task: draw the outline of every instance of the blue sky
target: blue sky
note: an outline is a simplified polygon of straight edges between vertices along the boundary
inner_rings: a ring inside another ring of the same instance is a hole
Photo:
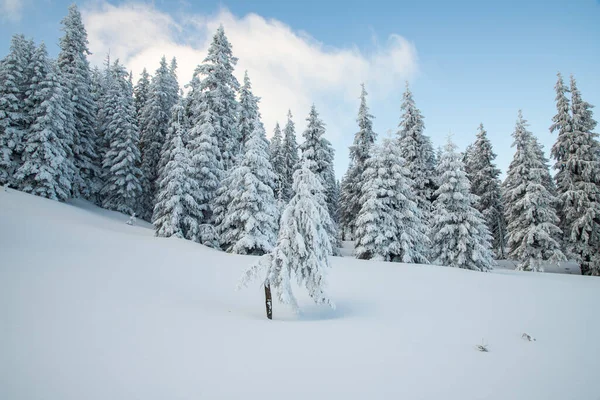
[[[269,81],[272,70],[264,71],[259,59],[246,62],[240,54],[253,54],[243,42],[234,40],[238,27],[232,27],[234,51],[251,74],[257,76],[257,94],[264,97],[263,108],[267,129],[271,129],[275,119],[284,121],[284,113],[276,106],[289,102],[300,129],[307,112],[307,101],[299,102],[291,99],[297,89],[321,110],[337,152],[336,171],[340,177],[347,167],[347,149],[356,130],[355,118],[361,79],[374,89],[369,101],[377,132],[382,136],[397,127],[404,79],[409,79],[417,104],[425,116],[426,133],[432,137],[435,146],[442,145],[450,132],[461,149],[473,140],[479,123],[483,122],[493,142],[499,166],[505,171],[512,157],[511,136],[519,107],[530,122],[532,130],[548,150],[555,138],[547,131],[554,113],[554,86],[557,72],[575,75],[585,100],[600,107],[600,3],[596,1],[409,1],[233,1],[170,2],[158,0],[144,3],[144,13],[136,8],[137,15],[167,16],[178,23],[191,15],[197,17],[193,31],[189,22],[179,25],[171,41],[154,50],[142,43],[122,50],[108,40],[95,47],[125,54],[135,72],[144,58],[134,53],[143,47],[147,56],[169,51],[169,46],[179,46],[173,54],[191,54],[177,57],[191,64],[201,62],[179,44],[201,48],[209,35],[198,27],[198,21],[224,22],[227,33],[233,23],[251,30],[254,25],[246,17],[251,12],[263,18],[261,24],[281,24],[294,35],[294,40],[282,43],[280,49],[293,48],[298,37],[326,56],[314,70],[303,64],[292,89],[286,88],[285,81]],[[54,55],[59,35],[59,23],[71,1],[49,0],[0,0],[1,7],[13,6],[14,15],[0,20],[0,55],[7,53],[10,34],[22,32],[46,43]],[[400,62],[395,75],[372,65],[378,65],[376,54],[390,52],[389,35],[400,35],[414,51],[406,68]],[[88,16],[95,38],[105,38],[106,4],[99,1],[87,2],[77,2]],[[346,72],[344,63],[348,63],[348,81],[317,88],[310,87],[311,74],[330,73],[321,79],[344,80]],[[130,2],[110,1],[112,13],[130,6]],[[281,59],[288,59],[285,71],[293,70],[293,57],[279,50]],[[332,56],[343,51],[355,63]],[[270,42],[263,38],[255,46],[269,46]],[[125,31],[119,38],[123,40],[134,35]],[[180,76],[180,83],[188,82],[190,76]],[[159,29],[160,22],[146,29]]]

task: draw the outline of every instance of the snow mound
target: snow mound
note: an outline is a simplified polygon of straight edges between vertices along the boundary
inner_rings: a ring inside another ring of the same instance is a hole
[[[0,399],[90,400],[149,399],[494,399],[595,399],[600,391],[597,373],[600,369],[600,319],[594,310],[600,302],[600,279],[573,275],[528,273],[505,270],[500,273],[482,273],[441,267],[369,262],[333,256],[329,292],[338,309],[313,305],[306,296],[300,295],[300,316],[275,302],[273,322],[264,317],[263,291],[259,284],[239,292],[233,291],[242,272],[255,259],[222,253],[185,240],[156,238],[150,226],[138,220],[134,226],[127,225],[128,216],[100,209],[80,199],[66,205],[10,190],[0,192]],[[476,346],[484,343],[489,352],[477,351]],[[525,331],[537,340],[521,339]]]

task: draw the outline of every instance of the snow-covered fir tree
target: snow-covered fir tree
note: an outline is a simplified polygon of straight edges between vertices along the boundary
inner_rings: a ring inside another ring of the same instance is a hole
[[[414,183],[414,187],[417,198],[417,204],[428,221],[431,210],[431,202],[436,183],[434,168],[435,157],[430,139],[424,133],[424,126],[423,117],[420,110],[416,107],[412,93],[407,83],[403,98],[403,102],[401,106],[402,115],[398,133],[398,138],[402,156],[406,162],[406,167],[409,171],[409,177]]]
[[[277,234],[278,213],[273,188],[276,177],[269,159],[268,145],[262,124],[254,122],[254,132],[248,137],[244,147],[244,152],[239,162],[229,173],[229,177],[227,181],[227,191],[224,195],[228,201],[225,206],[226,210],[223,218],[217,228],[222,248],[228,252],[240,254],[262,255],[272,250],[276,240]]]
[[[77,6],[73,4],[69,8],[67,16],[61,22],[64,35],[59,42],[61,50],[58,57],[57,63],[65,82],[68,95],[72,102],[72,115],[75,127],[73,141],[73,149],[75,172],[72,191],[75,196],[81,195],[89,200],[93,195],[95,178],[100,172],[100,162],[96,149],[96,104],[91,94],[92,83],[89,63],[86,56],[90,54],[88,47],[87,33]]]
[[[583,275],[600,275],[600,146],[597,133],[592,132],[596,125],[591,109],[593,106],[583,100],[572,75],[570,85],[572,112],[572,118],[564,114],[568,107],[560,94],[566,91],[560,87],[561,79],[557,85],[557,105],[558,113],[555,117],[551,130],[558,130],[558,137],[553,149],[557,171],[556,178],[560,204],[564,242],[568,254],[578,260]]]
[[[470,150],[465,152],[466,157],[465,168],[471,183],[471,192],[477,196],[478,200],[474,205],[481,213],[484,217],[487,225],[493,237],[493,248],[497,256],[503,260],[505,257],[505,238],[506,230],[501,196],[502,194],[500,177],[500,171],[496,166],[494,162],[496,155],[493,151],[492,145],[482,124],[480,124],[476,140],[470,147]]]
[[[273,290],[277,298],[283,303],[292,305],[293,309],[298,309],[296,298],[292,290],[292,282],[295,277],[297,285],[307,288],[310,297],[318,304],[334,305],[325,293],[326,285],[326,273],[330,266],[328,255],[332,252],[330,239],[327,226],[331,224],[329,213],[325,206],[324,190],[320,178],[312,172],[316,167],[310,159],[304,159],[302,167],[294,173],[293,190],[295,194],[286,207],[281,218],[279,233],[276,245],[272,252],[266,254],[251,266],[243,275],[240,286],[244,286],[254,279],[265,273],[264,286]]]
[[[370,113],[366,101],[367,93],[363,83],[361,87],[360,105],[357,120],[359,130],[355,135],[353,144],[350,148],[350,165],[344,177],[341,193],[341,228],[352,236],[355,229],[355,222],[361,207],[362,185],[362,174],[365,168],[365,164],[370,155],[370,151],[376,140],[376,135],[373,129],[373,117]]]
[[[555,208],[557,200],[544,184],[545,177],[548,173],[548,167],[545,163],[538,144],[533,139],[532,133],[527,130],[527,122],[520,111],[513,136],[514,140],[513,145],[516,149],[513,159],[509,167],[504,186],[505,193],[504,198],[507,227],[507,245],[510,250],[509,257],[519,261],[518,270],[543,271],[543,263],[548,262],[559,262],[565,260],[559,241],[561,231],[557,225],[559,221]]]
[[[361,207],[356,218],[355,245],[355,254],[357,258],[410,263],[428,263],[427,254],[430,244],[427,234],[427,228],[421,211],[416,204],[416,198],[402,158],[396,141],[389,139],[384,139],[380,146],[371,146],[370,155],[364,163],[365,169],[361,176],[363,184],[359,201]]]
[[[150,74],[148,73],[146,68],[144,68],[137,83],[134,88],[134,103],[136,111],[136,115],[138,119],[138,125],[141,126],[142,124],[140,123],[143,110],[148,100],[150,92]]]
[[[129,214],[135,213],[138,208],[138,201],[141,194],[141,172],[138,166],[140,161],[139,142],[139,131],[135,116],[135,108],[133,102],[133,89],[129,81],[129,76],[125,69],[117,60],[110,69],[112,77],[106,95],[106,103],[112,106],[105,117],[104,139],[107,144],[107,149],[104,155],[103,162],[104,185],[102,189],[103,200],[101,205],[105,208]]]
[[[152,222],[155,228],[156,236],[167,237],[174,236],[191,240],[198,240],[199,232],[199,220],[202,214],[196,197],[199,191],[198,185],[194,177],[194,171],[189,153],[183,143],[182,138],[187,127],[185,111],[184,106],[180,103],[173,107],[173,116],[169,131],[168,138],[164,146],[163,155],[164,165],[159,176],[156,203],[153,212]]]
[[[292,114],[290,110],[288,110],[287,121],[284,130],[282,157],[285,163],[282,169],[283,170],[282,189],[281,188],[282,196],[282,201],[286,204],[293,195],[292,182],[293,184],[293,175],[299,166],[298,145],[296,140],[295,127],[294,123],[292,119]]]
[[[169,74],[167,78],[166,91],[167,98],[169,103],[175,105],[179,100],[181,91],[179,85],[177,74],[177,70],[178,66],[176,57],[172,57],[169,67]]]
[[[286,161],[285,159],[284,144],[282,134],[279,124],[277,122],[270,143],[270,159],[276,179],[274,183],[275,193],[275,197],[283,202],[283,196],[284,198],[283,189],[284,185]]]
[[[491,236],[481,213],[474,206],[478,198],[471,193],[470,183],[460,156],[456,151],[456,147],[449,138],[439,164],[437,165],[436,172],[440,178],[439,182],[440,186],[435,193],[436,198],[433,205],[431,228],[432,236],[432,260],[434,264],[480,271],[487,271],[492,268],[494,263],[491,245]]]
[[[335,177],[333,174],[333,150],[330,142],[323,137],[325,131],[325,127],[323,122],[320,118],[315,106],[313,105],[307,119],[308,124],[306,129],[303,133],[304,141],[300,146],[302,153],[302,165],[307,164],[316,175],[321,179],[321,183],[324,191],[325,205],[330,213],[330,219],[332,223],[328,228],[331,240],[331,247],[335,254],[338,254],[337,247],[339,241],[337,227],[331,216],[332,211],[337,207],[335,200],[332,196],[335,183]]]
[[[151,220],[154,207],[158,174],[158,166],[170,121],[171,110],[177,99],[172,93],[171,74],[165,57],[163,56],[150,85],[148,98],[141,112],[140,125],[141,135],[140,139],[142,182],[142,195],[140,201],[139,217],[145,220]]]
[[[247,71],[245,71],[243,85],[239,88],[240,96],[239,105],[238,126],[239,138],[238,149],[235,149],[237,153],[243,153],[243,146],[254,131],[255,127],[254,125],[258,118],[259,112],[258,106],[259,98],[254,96],[250,79]]]
[[[29,83],[31,79],[30,67],[34,44],[22,35],[14,35],[12,39],[9,54],[0,61],[0,185],[9,185],[15,172],[21,164],[21,154],[23,150],[23,138],[27,131],[29,123],[29,113],[25,101]]]
[[[565,168],[566,161],[569,156],[570,149],[573,145],[572,124],[572,117],[570,111],[569,101],[566,95],[569,90],[565,84],[562,76],[559,72],[557,75],[557,82],[555,86],[556,96],[556,104],[557,112],[552,119],[553,122],[550,128],[550,133],[557,133],[557,138],[555,143],[551,149],[551,155],[555,161],[554,168],[556,171],[555,180],[557,188],[561,193],[568,187],[571,180],[570,170]]]
[[[24,135],[23,144],[22,163],[15,173],[14,178],[14,185],[20,190],[51,199],[64,201],[70,197],[74,173],[72,146],[72,119],[69,114],[71,102],[66,89],[62,84],[56,65],[49,59],[45,45],[42,43],[34,52],[31,62],[33,74],[27,93],[26,103],[30,112],[29,116],[31,123]]]
[[[208,123],[210,125],[211,134],[217,141],[219,151],[218,158],[225,170],[231,168],[234,163],[235,154],[239,151],[241,140],[237,121],[238,103],[236,99],[236,94],[239,89],[239,84],[233,73],[234,68],[238,59],[232,55],[231,45],[226,36],[223,26],[221,24],[214,36],[207,55],[202,64],[197,67],[195,75],[199,76],[198,87],[193,89],[195,99],[199,98],[207,104],[201,107],[210,109],[211,119],[206,119],[200,124],[209,130]]]

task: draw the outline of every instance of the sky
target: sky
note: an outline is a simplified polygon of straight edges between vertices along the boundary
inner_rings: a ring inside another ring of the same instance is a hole
[[[504,173],[512,158],[511,137],[519,108],[530,123],[530,129],[545,147],[547,154],[555,139],[548,129],[555,111],[554,87],[559,70],[566,78],[574,73],[584,100],[600,107],[600,0],[407,1],[305,0],[300,1],[230,0],[115,1],[76,1],[82,12],[89,37],[92,64],[99,66],[109,50],[112,59],[119,58],[137,76],[145,66],[153,73],[162,55],[178,58],[180,86],[190,81],[194,67],[202,62],[214,31],[222,23],[239,60],[235,73],[240,82],[246,69],[252,81],[255,94],[261,97],[261,111],[269,137],[276,122],[285,123],[287,110],[291,108],[299,136],[313,102],[327,126],[326,136],[336,149],[336,175],[341,178],[348,166],[348,149],[358,128],[356,123],[361,83],[366,85],[370,110],[375,117],[374,127],[380,138],[395,135],[401,114],[400,109],[405,82],[409,82],[416,103],[425,117],[425,133],[431,137],[435,147],[444,146],[449,135],[462,150],[474,140],[479,124],[483,123],[498,156],[497,163]],[[61,20],[73,0],[0,0],[0,58],[8,52],[10,36],[18,32],[46,43],[52,56],[57,56]]]

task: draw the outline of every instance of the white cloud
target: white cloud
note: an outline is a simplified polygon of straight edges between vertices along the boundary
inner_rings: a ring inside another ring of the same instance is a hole
[[[22,15],[22,10],[24,6],[24,0],[0,0],[0,13],[1,19],[7,20],[15,22],[20,20]]]
[[[384,46],[378,46],[367,56],[355,48],[331,48],[302,33],[294,31],[282,22],[252,14],[240,18],[223,9],[215,15],[183,14],[176,17],[158,10],[147,4],[131,3],[117,6],[103,2],[84,9],[84,20],[89,36],[92,63],[100,65],[110,49],[111,58],[118,58],[137,75],[145,66],[151,74],[157,67],[161,56],[177,57],[179,68],[179,79],[182,86],[190,80],[194,69],[204,58],[214,32],[221,22],[233,47],[233,54],[240,59],[235,72],[240,82],[245,69],[249,72],[255,94],[261,97],[261,111],[269,136],[276,121],[284,122],[289,107],[294,114],[299,134],[304,127],[304,119],[312,102],[316,104],[328,127],[327,135],[338,151],[338,175],[346,166],[347,143],[352,140],[350,132],[355,132],[354,122],[358,104],[359,84],[365,81],[372,98],[384,98],[400,88],[404,80],[411,78],[417,71],[416,47],[399,35],[390,36]]]

